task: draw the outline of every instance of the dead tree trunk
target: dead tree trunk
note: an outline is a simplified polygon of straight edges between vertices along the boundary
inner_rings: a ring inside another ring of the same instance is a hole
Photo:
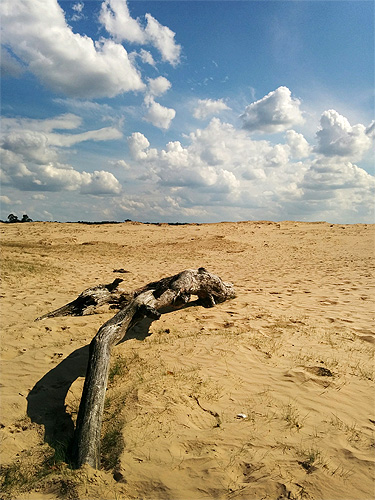
[[[90,344],[89,359],[85,382],[78,414],[76,428],[73,440],[73,457],[75,464],[79,467],[85,463],[95,468],[100,468],[100,439],[105,396],[107,384],[111,352],[112,348],[122,340],[130,328],[146,317],[157,319],[167,308],[178,309],[185,306],[189,301],[192,294],[198,296],[197,304],[207,307],[213,307],[217,302],[222,302],[235,296],[233,285],[229,283],[224,283],[219,277],[208,272],[203,267],[196,270],[186,270],[176,275],[151,283],[129,295],[118,292],[114,300],[111,293],[117,284],[111,288],[107,302],[116,302],[123,307],[118,313],[101,327]],[[72,314],[76,309],[72,308],[69,314],[64,307],[42,317]],[[97,293],[98,286],[83,293],[93,290]],[[125,295],[128,301],[123,308]],[[85,293],[85,303],[90,302]],[[74,302],[65,307],[71,306]]]

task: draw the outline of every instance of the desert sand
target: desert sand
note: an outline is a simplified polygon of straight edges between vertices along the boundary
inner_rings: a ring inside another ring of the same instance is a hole
[[[132,499],[155,500],[252,499],[369,500],[375,497],[374,468],[375,457],[374,326],[374,225],[332,225],[328,223],[280,222],[249,222],[171,226],[133,223],[102,225],[43,223],[1,224],[2,256],[1,326],[1,486],[3,499]],[[87,466],[77,471],[70,468],[66,448],[73,432],[88,359],[88,345],[100,326],[117,312],[104,307],[89,316],[52,318],[34,322],[35,318],[66,304],[88,287],[122,278],[121,288],[131,291],[147,283],[186,269],[202,267],[235,285],[237,297],[210,309],[194,306],[165,314],[148,327],[140,325],[113,351],[102,433],[102,469],[96,471]]]

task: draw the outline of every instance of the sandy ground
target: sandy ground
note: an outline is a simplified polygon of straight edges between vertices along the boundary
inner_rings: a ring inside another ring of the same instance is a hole
[[[4,499],[139,499],[148,500],[259,499],[369,500],[374,498],[375,424],[374,351],[374,226],[291,222],[251,222],[177,226],[128,223],[113,225],[93,225],[45,223],[2,224],[1,357],[1,481]],[[128,339],[114,349],[104,416],[101,471],[86,466],[77,472],[68,468],[66,447],[73,431],[88,358],[88,345],[98,328],[115,313],[105,308],[90,316],[52,318],[34,323],[34,319],[72,300],[85,288],[123,278],[122,288],[129,290],[189,268],[203,267],[236,285],[237,298],[208,309],[196,306],[166,314],[149,326],[140,325]],[[122,268],[128,273],[113,272]]]

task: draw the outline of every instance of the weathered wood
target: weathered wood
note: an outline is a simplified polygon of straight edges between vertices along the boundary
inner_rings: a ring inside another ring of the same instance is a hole
[[[104,284],[89,288],[83,291],[75,300],[51,312],[36,318],[36,321],[59,316],[79,316],[92,314],[95,308],[102,305],[110,303],[111,304],[119,304],[124,298],[123,296],[124,292],[120,292],[116,289],[123,280],[117,277],[112,283],[104,285]]]
[[[202,267],[196,270],[186,270],[176,275],[153,282],[127,295],[126,301],[123,296],[117,297],[116,302],[126,304],[120,311],[100,328],[90,344],[89,359],[73,442],[73,460],[78,467],[86,463],[95,468],[100,468],[100,439],[105,396],[112,348],[122,340],[129,329],[144,318],[158,319],[162,313],[171,308],[178,309],[185,306],[190,300],[191,295],[196,295],[198,299],[196,303],[205,307],[212,307],[217,303],[222,302],[235,296],[233,284],[224,282],[217,276],[210,273]],[[84,297],[92,297],[92,291],[95,290],[95,298],[99,287],[87,290],[71,303],[43,317],[57,316],[62,310],[64,314],[76,314],[77,306],[71,306],[87,292]],[[101,304],[114,298],[109,294],[104,298],[105,291],[100,287]],[[117,287],[116,279],[110,291]],[[79,310],[87,310],[87,305]]]

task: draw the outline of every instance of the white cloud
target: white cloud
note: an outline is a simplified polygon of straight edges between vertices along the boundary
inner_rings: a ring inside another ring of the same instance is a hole
[[[135,132],[127,140],[129,148],[131,155],[134,160],[143,160],[147,158],[147,152],[144,151],[149,148],[150,144],[147,138],[143,134],[139,132]]]
[[[334,222],[341,221],[343,213],[348,221],[371,221],[373,208],[374,177],[352,163],[338,159],[317,157],[303,136],[290,129],[285,135],[285,143],[274,144],[265,140],[253,140],[247,133],[214,117],[206,128],[198,129],[186,137],[187,144],[183,145],[180,141],[170,141],[163,149],[152,148],[148,139],[142,133],[135,133],[128,140],[133,157],[137,162],[137,169],[147,188],[147,195],[132,195],[132,206],[123,203],[123,208],[131,213],[143,214],[145,219],[154,220],[157,215],[170,220],[171,214],[179,214],[179,219],[202,220],[265,218],[278,220],[284,218],[312,220],[323,217]],[[149,203],[150,195],[153,201]]]
[[[143,63],[148,64],[154,67],[156,66],[156,62],[155,62],[153,57],[151,53],[148,51],[144,49],[141,49],[139,53],[139,55]]]
[[[78,2],[72,6],[72,10],[73,10],[78,13],[81,13],[84,7],[84,3],[82,2]]]
[[[148,38],[155,47],[160,51],[163,61],[169,62],[172,66],[176,66],[180,62],[181,46],[176,43],[174,38],[176,34],[166,26],[162,26],[151,14],[146,14],[147,26],[146,24],[145,32]]]
[[[141,90],[145,87],[138,71],[132,64],[124,47],[111,40],[102,40],[94,43],[93,39],[73,32],[71,28],[66,24],[64,13],[56,0],[3,0],[0,6],[0,12],[2,16],[2,43],[11,48],[12,50],[44,84],[56,92],[75,97],[91,98],[98,97],[112,97],[124,92]]]
[[[169,62],[172,66],[176,66],[180,62],[181,46],[175,42],[174,37],[175,37],[175,33],[167,27],[162,25],[150,14],[145,15],[147,23],[145,31],[147,37],[156,48],[160,51],[163,61]]]
[[[12,154],[21,155],[24,162],[47,163],[57,159],[57,154],[55,150],[49,146],[47,136],[42,133],[30,130],[21,130],[17,131],[11,131],[3,137],[2,144],[2,148],[8,151]]]
[[[56,154],[52,146],[68,147],[81,142],[90,140],[97,141],[103,141],[121,139],[122,133],[115,127],[105,127],[101,129],[92,130],[76,134],[58,133],[52,131],[57,130],[71,130],[79,127],[82,122],[81,118],[73,114],[66,114],[43,120],[20,118],[22,119],[4,118],[2,124],[3,134],[3,147],[14,152],[22,152],[22,154],[35,161],[46,162],[55,158]],[[28,149],[31,156],[28,156]]]
[[[84,194],[117,194],[122,190],[118,181],[110,172],[102,171],[96,171],[92,173],[76,171],[71,165],[64,164],[59,161],[60,148],[70,146],[88,140],[99,141],[117,139],[123,135],[115,128],[111,127],[75,134],[57,133],[53,130],[67,130],[77,128],[81,123],[81,119],[73,114],[67,114],[44,120],[20,119],[5,119],[1,150],[2,158],[1,179],[3,184],[12,186],[25,191],[57,191],[66,190],[70,191],[79,190]]]
[[[343,189],[352,189],[357,188],[374,190],[375,186],[375,178],[369,174],[364,170],[348,161],[342,159],[328,158],[321,158],[314,161],[309,169],[306,173],[301,184],[304,189],[312,190],[322,192],[320,191]]]
[[[139,21],[131,17],[126,1],[122,0],[105,0],[102,4],[99,20],[110,34],[120,41],[126,40],[130,42],[142,44],[145,43],[146,39],[143,29]]]
[[[7,205],[11,205],[12,203],[11,199],[7,196],[5,195],[1,195],[0,198],[0,203],[3,204]]]
[[[208,99],[202,100],[199,99],[196,108],[194,109],[193,116],[198,119],[205,119],[211,115],[217,114],[225,110],[231,109],[224,103],[223,99],[215,100]]]
[[[78,21],[84,18],[83,12],[84,4],[83,2],[78,2],[72,6],[72,11],[73,9],[74,13],[71,18],[72,21]]]
[[[151,44],[159,50],[163,61],[167,62],[174,66],[178,64],[180,60],[181,46],[174,41],[175,33],[169,28],[160,24],[150,13],[145,14],[146,21],[146,25],[144,29],[139,19],[135,19],[131,17],[126,1],[120,0],[105,0],[102,5],[101,11],[99,19],[109,33],[118,41],[126,41],[141,44]],[[148,63],[154,66],[152,55],[144,51],[140,54],[143,61]]]
[[[152,124],[157,127],[165,130],[169,128],[173,119],[175,118],[176,112],[174,109],[165,107],[154,101],[154,100],[151,96],[149,99],[145,100],[148,110],[144,118],[144,119]]]
[[[24,118],[10,118],[4,117],[2,120],[2,126],[3,134],[11,130],[13,131],[26,130],[38,132],[50,132],[57,129],[62,130],[69,130],[74,129],[80,126],[83,120],[78,116],[70,113],[66,113],[55,117],[41,120]]]
[[[291,96],[291,91],[286,87],[283,86],[271,92],[261,99],[248,105],[243,113],[240,117],[243,122],[243,128],[247,130],[255,132],[273,133],[285,131],[297,124],[303,123],[303,117],[300,108],[300,101]]]
[[[22,156],[13,154],[12,156],[3,155],[3,159],[1,171],[3,184],[12,186],[23,191],[40,191],[55,192],[64,190],[69,191],[79,190],[84,194],[112,194],[117,195],[121,190],[120,182],[109,172],[101,171],[92,173],[76,171],[72,166],[56,162],[45,164],[29,163],[27,167],[24,165]]]
[[[171,88],[171,84],[169,80],[162,76],[160,76],[154,79],[149,78],[148,81],[148,91],[150,95],[155,96],[161,96]]]
[[[113,174],[109,172],[105,171],[95,171],[92,173],[88,174],[84,172],[82,175],[81,186],[81,193],[86,194],[100,195],[107,194],[119,194],[121,191],[121,186],[119,182]]]
[[[113,161],[108,162],[115,167],[118,168],[120,168],[125,170],[129,170],[130,168],[130,167],[128,163],[121,159],[122,160]]]
[[[320,121],[320,128],[316,134],[318,142],[317,152],[327,156],[339,156],[357,159],[361,158],[366,151],[371,147],[371,124],[368,129],[362,124],[351,126],[348,120],[333,109],[331,109],[323,112]]]
[[[301,159],[306,157],[311,154],[312,149],[302,134],[298,133],[293,130],[288,130],[286,133],[286,137],[287,143],[290,148],[292,158],[297,159]]]
[[[104,141],[120,139],[122,137],[122,133],[115,127],[106,127],[101,129],[89,131],[77,134],[64,134],[48,133],[47,136],[49,144],[53,146],[68,147],[81,142],[90,140],[97,141]]]

